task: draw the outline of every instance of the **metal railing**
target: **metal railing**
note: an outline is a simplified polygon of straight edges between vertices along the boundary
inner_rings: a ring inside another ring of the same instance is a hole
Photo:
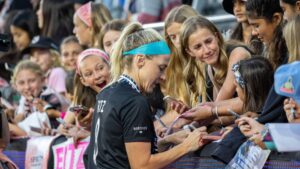
[[[206,18],[215,24],[218,25],[226,23],[232,23],[236,22],[236,20],[234,16],[232,15],[219,15],[217,16],[207,16]],[[144,24],[143,27],[146,28],[152,28],[156,30],[160,31],[164,29],[164,22],[155,22],[157,23]]]

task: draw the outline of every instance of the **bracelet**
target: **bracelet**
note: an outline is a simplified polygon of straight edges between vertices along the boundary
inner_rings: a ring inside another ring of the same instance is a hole
[[[219,121],[222,127],[223,127],[223,123],[221,119],[218,114],[218,106],[215,106],[212,110],[212,111],[215,116]]]

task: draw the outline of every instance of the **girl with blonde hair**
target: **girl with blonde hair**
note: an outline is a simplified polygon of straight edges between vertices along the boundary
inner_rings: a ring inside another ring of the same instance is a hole
[[[166,41],[171,50],[171,54],[170,61],[169,65],[166,70],[166,79],[164,83],[163,82],[163,87],[165,95],[169,95],[179,100],[183,101],[186,105],[191,106],[195,105],[195,101],[190,96],[191,92],[188,85],[184,79],[183,72],[184,68],[187,64],[187,60],[186,56],[181,55],[180,50],[180,43],[179,39],[180,33],[180,29],[184,21],[190,17],[200,15],[193,8],[187,5],[182,5],[171,10],[167,16],[165,20],[165,26],[164,30],[165,36]]]

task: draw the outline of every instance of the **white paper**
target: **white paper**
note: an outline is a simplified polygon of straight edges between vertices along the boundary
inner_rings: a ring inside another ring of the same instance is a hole
[[[263,150],[258,146],[254,143],[250,141],[247,141],[241,145],[238,151],[234,157],[230,162],[225,168],[226,169],[262,169],[271,151],[269,150]]]
[[[300,151],[300,124],[284,123],[271,123],[273,124],[268,124],[269,131],[271,135],[276,147],[279,152],[287,152]]]

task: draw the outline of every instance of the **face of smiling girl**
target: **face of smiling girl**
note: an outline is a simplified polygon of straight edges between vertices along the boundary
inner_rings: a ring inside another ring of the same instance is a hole
[[[110,82],[110,70],[109,66],[101,57],[93,55],[91,55],[82,60],[79,66],[80,70],[81,78],[80,78],[83,85],[87,86],[93,89],[94,91],[99,92],[100,92],[103,87]]]
[[[220,48],[218,44],[218,39],[216,35],[209,30],[205,28],[197,28],[199,29],[192,34],[191,34],[188,40],[188,47],[187,51],[191,56],[196,58],[196,59],[206,63],[213,66],[213,65],[217,64],[219,56],[219,52]]]

